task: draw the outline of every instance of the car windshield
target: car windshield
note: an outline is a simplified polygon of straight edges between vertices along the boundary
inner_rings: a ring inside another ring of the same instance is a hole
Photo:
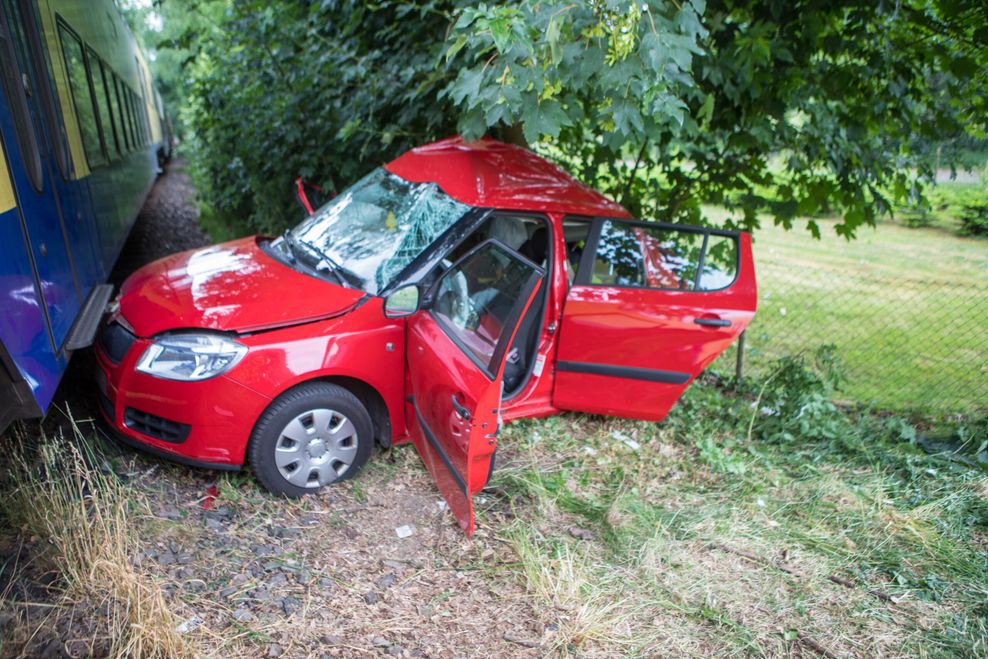
[[[319,209],[309,218],[291,231],[292,238],[307,244],[332,261],[332,266],[342,269],[345,280],[369,293],[378,294],[402,270],[446,229],[465,214],[470,207],[451,198],[434,183],[412,183],[379,167]]]

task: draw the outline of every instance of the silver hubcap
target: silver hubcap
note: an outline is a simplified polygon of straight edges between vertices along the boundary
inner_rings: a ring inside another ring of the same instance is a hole
[[[336,411],[328,409],[317,409],[304,412],[288,423],[281,432],[275,448],[275,462],[284,479],[295,486],[306,488],[317,488],[337,480],[350,468],[356,456],[358,441],[355,426],[347,417]]]

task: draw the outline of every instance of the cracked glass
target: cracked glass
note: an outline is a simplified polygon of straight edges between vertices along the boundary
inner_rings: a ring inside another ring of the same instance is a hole
[[[400,272],[444,231],[462,217],[471,208],[446,194],[434,183],[412,183],[379,167],[325,205],[292,231],[293,237],[313,247],[326,257],[332,267],[338,268],[346,281],[371,294],[378,294]]]

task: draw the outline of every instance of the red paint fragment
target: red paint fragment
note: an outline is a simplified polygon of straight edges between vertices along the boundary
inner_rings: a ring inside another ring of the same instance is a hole
[[[220,494],[218,489],[215,485],[211,485],[206,488],[205,495],[202,500],[202,508],[206,510],[213,508],[215,500]]]

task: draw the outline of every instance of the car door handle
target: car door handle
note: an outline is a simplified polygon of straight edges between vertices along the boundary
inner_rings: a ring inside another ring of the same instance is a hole
[[[703,318],[699,317],[694,319],[694,323],[702,326],[723,327],[728,327],[731,325],[731,321],[719,318]]]
[[[468,408],[462,403],[460,401],[456,393],[451,396],[451,402],[458,416],[464,420],[471,420],[471,414]]]

